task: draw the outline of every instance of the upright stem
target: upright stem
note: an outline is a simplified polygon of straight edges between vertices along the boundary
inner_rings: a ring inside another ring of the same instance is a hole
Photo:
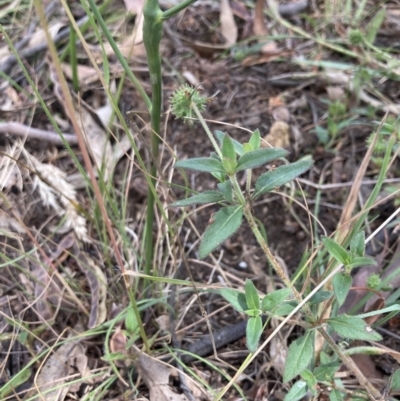
[[[159,6],[158,0],[146,0],[143,10],[144,19],[143,32],[143,39],[147,55],[152,91],[152,100],[150,109],[151,125],[151,148],[150,173],[153,186],[156,182],[157,172],[157,164],[159,156],[159,144],[160,124],[162,101],[162,85],[161,58],[159,48],[162,35],[162,12]],[[153,193],[149,188],[144,242],[145,250],[145,274],[150,275],[152,270],[154,248],[153,239],[154,207],[155,199]],[[147,285],[147,281],[145,281],[145,288]]]
[[[222,153],[217,143],[208,126],[201,113],[198,108],[194,102],[192,102],[191,106],[196,114],[205,131],[209,138],[216,152],[222,161],[223,158]]]

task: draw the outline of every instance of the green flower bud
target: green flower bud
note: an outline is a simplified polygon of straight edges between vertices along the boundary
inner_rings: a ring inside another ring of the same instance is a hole
[[[357,29],[351,29],[348,35],[349,40],[352,45],[358,45],[362,43],[363,41],[363,35],[361,31]]]
[[[178,118],[182,118],[192,124],[191,118],[195,117],[193,110],[193,104],[196,105],[199,111],[202,112],[206,109],[207,98],[201,96],[196,88],[193,88],[192,86],[185,84],[173,93],[170,99],[171,107],[172,105],[172,113]]]

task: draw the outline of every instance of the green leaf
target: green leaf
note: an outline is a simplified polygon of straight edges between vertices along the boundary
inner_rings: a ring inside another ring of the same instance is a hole
[[[252,317],[248,320],[246,328],[246,339],[247,347],[251,353],[254,353],[257,349],[262,332],[262,321],[261,316],[256,316],[258,317]]]
[[[235,174],[235,172],[237,164],[236,160],[234,160],[229,158],[225,158],[224,156],[222,164],[225,170],[228,175],[231,176]]]
[[[281,186],[294,179],[309,169],[310,169],[313,164],[313,160],[309,159],[304,159],[288,165],[281,166],[273,170],[267,172],[263,174],[257,179],[255,189],[256,189],[256,193],[254,197],[256,197],[264,193],[271,191],[276,188]]]
[[[334,276],[332,281],[334,293],[340,307],[343,304],[347,296],[352,284],[352,277],[348,275],[345,275],[341,273],[339,273]]]
[[[350,250],[352,254],[352,255],[360,257],[364,256],[365,250],[365,231],[361,231],[355,235],[351,240],[350,245]]]
[[[302,379],[306,381],[308,389],[312,392],[315,397],[317,394],[316,387],[317,389],[317,380],[311,371],[307,369],[304,369],[300,374]]]
[[[386,9],[383,7],[378,11],[369,23],[367,27],[366,38],[367,41],[371,44],[373,44],[375,40],[377,34],[385,18],[386,14]]]
[[[229,207],[224,207],[214,215],[214,220],[212,224],[208,226],[205,232],[199,248],[199,254],[200,258],[204,258],[216,248],[224,241],[236,232],[241,225],[243,212],[243,206],[227,206]]]
[[[219,190],[222,194],[225,200],[230,201],[228,202],[233,202],[232,191],[232,184],[230,180],[227,180],[223,182],[218,184],[217,185],[217,186]]]
[[[239,312],[244,312],[249,309],[247,304],[245,294],[242,292],[237,290],[226,288],[222,288],[219,292],[221,296],[231,304],[233,308],[237,310]]]
[[[28,381],[32,374],[32,370],[30,366],[33,363],[29,363],[31,364],[26,366],[12,377],[8,379],[8,380],[5,384],[0,387],[0,399],[6,400],[7,396],[13,393],[15,394],[16,389],[23,384]],[[13,398],[15,397],[10,397]]]
[[[297,303],[295,302],[284,302],[283,304],[273,311],[274,315],[279,316],[285,316],[289,314],[297,307]]]
[[[258,129],[256,129],[251,136],[249,142],[250,145],[252,146],[253,150],[258,150],[260,147],[261,141],[261,137],[260,133]]]
[[[306,395],[307,391],[307,384],[305,381],[301,380],[294,383],[294,384],[284,398],[284,401],[297,401],[301,399]]]
[[[332,297],[333,293],[334,292],[322,290],[313,295],[309,301],[309,302],[311,305],[315,305],[325,301]]]
[[[203,172],[218,173],[224,173],[225,171],[223,166],[221,162],[211,157],[203,157],[199,158],[194,158],[185,160],[181,160],[176,163],[174,167],[190,169]]]
[[[221,192],[209,190],[195,195],[191,197],[185,199],[179,200],[168,206],[173,207],[182,207],[191,205],[196,204],[203,204],[219,202],[223,200],[224,198],[222,193],[221,195]]]
[[[290,294],[291,296],[292,290],[289,288],[285,288],[273,292],[266,295],[265,296],[262,301],[262,307],[261,307],[263,311],[272,311],[278,307]]]
[[[332,390],[329,395],[329,400],[332,401],[343,401],[343,395],[340,391],[336,389],[332,389]]]
[[[375,265],[377,264],[376,260],[371,257],[365,256],[361,257],[356,257],[352,259],[351,263],[346,266],[349,268],[353,268],[361,266],[370,266]]]
[[[234,148],[236,153],[240,156],[244,153],[243,146],[241,143],[231,138]],[[224,136],[227,135],[223,132],[219,130],[215,130],[214,133],[215,137],[217,138],[221,145],[221,147],[223,142]]]
[[[398,369],[392,374],[391,379],[391,387],[390,385],[391,390],[400,390],[400,369]]]
[[[328,130],[320,126],[316,126],[314,130],[320,143],[325,145],[328,143],[330,136]]]
[[[289,152],[283,149],[273,148],[269,148],[265,149],[260,149],[251,151],[244,154],[238,159],[236,171],[240,171],[255,168],[261,166],[266,163],[275,159],[286,156]]]
[[[244,153],[250,152],[254,150],[251,144],[248,143],[244,143],[243,146]]]
[[[236,155],[232,140],[228,134],[225,134],[222,143],[222,153],[223,157],[229,159],[233,161],[236,161]]]
[[[248,309],[260,310],[260,300],[257,289],[256,288],[251,280],[247,279],[246,278],[245,286],[245,290],[246,302],[248,306]]]
[[[283,380],[285,383],[291,380],[296,376],[300,374],[309,364],[312,358],[313,354],[313,338],[314,336],[312,331],[307,331],[304,335],[300,337],[290,345],[287,356],[285,368],[283,376]]]
[[[125,326],[127,330],[131,335],[136,333],[139,329],[138,320],[137,322],[136,316],[133,309],[132,308],[128,308],[126,313],[125,322]]]
[[[386,307],[385,308],[376,310],[362,314],[355,315],[360,318],[364,318],[372,316],[380,315],[384,313],[388,313],[394,311],[400,311],[400,304],[393,304],[393,305]]]
[[[316,368],[314,369],[313,374],[317,380],[318,381],[333,381],[335,373],[339,368],[341,364],[337,362],[331,362],[327,364],[322,364]]]
[[[382,338],[380,334],[376,332],[369,326],[368,326],[364,320],[355,316],[342,315],[334,318],[327,319],[327,324],[338,334],[342,337],[349,338],[347,339],[374,341],[380,341]]]
[[[345,265],[350,262],[350,256],[346,250],[340,245],[335,242],[335,241],[327,237],[322,239],[323,242],[330,255],[336,259],[338,261],[344,265]]]

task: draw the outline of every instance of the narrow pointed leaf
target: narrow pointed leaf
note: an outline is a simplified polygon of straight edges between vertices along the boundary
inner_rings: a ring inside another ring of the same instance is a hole
[[[350,259],[348,252],[340,245],[333,240],[329,238],[323,238],[322,240],[326,248],[331,256],[344,265],[348,265],[346,264],[349,263]]]
[[[204,258],[228,238],[235,233],[240,226],[242,221],[243,210],[243,206],[229,206],[223,208],[215,214],[213,223],[209,225],[205,232],[199,248],[199,252],[200,258]]]
[[[353,268],[361,266],[370,266],[377,265],[377,263],[375,259],[371,257],[365,256],[361,257],[357,257],[353,258],[352,262],[349,264],[348,265],[349,268]]]
[[[348,338],[348,339],[372,341],[380,341],[382,338],[380,334],[376,332],[369,326],[368,326],[364,320],[355,316],[342,315],[331,319],[327,319],[327,324],[338,334],[342,337]]]
[[[229,135],[225,134],[222,143],[222,153],[224,158],[230,159],[234,161],[236,161],[236,153],[233,144],[232,140]]]
[[[332,297],[333,293],[330,291],[326,291],[322,290],[312,296],[309,301],[310,305],[315,305],[325,301]]]
[[[331,362],[326,364],[322,364],[314,369],[313,373],[315,377],[318,381],[332,381],[336,372],[340,368],[341,364],[337,362]]]
[[[268,162],[269,162],[278,158],[286,156],[289,152],[283,149],[273,148],[269,148],[267,149],[262,149],[254,150],[244,154],[239,158],[237,166],[236,171],[240,171],[255,168],[261,166]]]
[[[283,376],[283,380],[285,383],[291,380],[296,376],[300,374],[309,364],[312,358],[313,354],[313,335],[312,331],[307,331],[306,333],[291,344],[288,351],[285,368]]]
[[[252,281],[247,279],[245,283],[245,290],[246,302],[247,304],[249,309],[253,309],[256,310],[260,309],[260,299],[258,293],[258,292]]]
[[[262,332],[262,321],[261,316],[256,316],[258,317],[252,317],[248,320],[246,328],[246,339],[247,347],[251,353],[254,353],[257,349]]]
[[[352,277],[350,276],[339,273],[334,276],[332,281],[334,293],[340,307],[343,304],[348,294],[352,284]]]
[[[302,399],[307,393],[307,384],[305,381],[301,380],[294,383],[294,384],[290,389],[288,393],[284,397],[283,401],[297,401]]]
[[[261,141],[261,137],[260,133],[258,129],[256,129],[253,133],[249,141],[249,144],[252,146],[253,150],[258,150],[260,147]]]
[[[265,311],[272,311],[276,308],[281,305],[284,300],[293,292],[290,288],[285,288],[273,292],[266,295],[265,296],[262,301],[262,310]]]
[[[242,155],[244,153],[243,146],[241,143],[231,138],[235,151],[238,155]],[[224,136],[227,135],[223,132],[219,130],[215,130],[214,133],[215,137],[217,138],[221,145],[221,147],[223,142]]]
[[[211,191],[205,191],[201,193],[195,195],[186,199],[179,200],[171,204],[170,207],[182,207],[191,205],[196,204],[203,204],[219,202],[223,200],[224,200],[223,194],[217,191],[213,191],[209,190]]]
[[[359,257],[360,257],[364,256],[365,250],[365,231],[361,231],[355,235],[351,240],[350,245],[350,249],[353,255]]]
[[[275,170],[269,171],[261,175],[256,182],[256,193],[255,197],[267,192],[271,191],[276,188],[281,186],[294,179],[309,169],[310,169],[313,164],[313,160],[309,159],[301,160],[291,164],[278,167]]]
[[[279,316],[285,316],[291,313],[297,306],[298,305],[294,302],[284,302],[279,306],[273,312],[274,315]]]
[[[223,182],[218,184],[217,186],[219,190],[222,194],[226,201],[233,202],[232,191],[232,185],[230,180],[227,180]]]
[[[332,401],[343,401],[343,395],[340,391],[336,389],[332,389],[332,390],[329,395],[329,400]]]
[[[391,390],[400,390],[400,369],[398,369],[392,374],[391,387],[390,385]]]
[[[221,296],[231,304],[233,308],[242,313],[249,309],[246,300],[245,294],[243,292],[232,289],[226,288],[222,288],[219,292]]]
[[[211,157],[206,158],[205,156],[200,158],[194,158],[185,160],[181,160],[176,163],[175,167],[190,169],[203,172],[218,173],[224,173],[225,171],[221,162]]]

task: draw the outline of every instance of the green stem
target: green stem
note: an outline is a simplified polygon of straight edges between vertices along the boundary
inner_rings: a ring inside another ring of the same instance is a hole
[[[253,216],[249,205],[244,206],[244,214],[255,237],[258,243],[262,249],[267,258],[267,259],[272,266],[279,277],[283,282],[287,288],[291,288],[294,296],[299,303],[302,302],[302,298],[294,286],[286,276],[283,270],[279,264],[274,257],[263,237]],[[311,315],[313,321],[315,320]]]
[[[76,93],[78,93],[79,89],[79,83],[77,67],[76,41],[76,33],[71,23],[70,26],[70,36],[69,41],[70,57],[70,61],[72,72],[72,78],[73,88]]]
[[[150,172],[152,183],[155,185],[157,177],[157,166],[159,155],[159,144],[160,124],[162,101],[162,87],[161,56],[159,50],[162,34],[163,14],[159,6],[158,0],[146,0],[143,10],[144,21],[143,30],[143,40],[146,51],[149,69],[150,79],[152,90],[152,98],[150,111],[152,132],[151,135],[151,149]],[[149,190],[148,192],[146,221],[144,242],[145,250],[145,274],[150,275],[152,270],[154,248],[153,237],[154,209],[155,198],[153,192]],[[144,282],[146,287],[147,281]]]
[[[164,12],[163,11],[162,18],[164,20],[165,20],[175,15],[186,8],[198,0],[184,0],[183,2],[179,4]]]
[[[106,37],[114,52],[121,64],[129,78],[132,82],[142,98],[145,102],[149,111],[151,108],[151,101],[140,82],[138,81],[118,47],[109,31],[107,26],[100,13],[100,12],[95,3],[94,0],[88,0],[88,2],[92,11],[100,25]]]
[[[246,200],[243,194],[237,181],[236,176],[230,176],[230,181],[231,181],[235,196],[241,205],[245,206],[246,202]]]
[[[192,102],[191,106],[195,112],[206,133],[208,136],[216,152],[222,161],[223,160],[223,156],[221,151],[215,139],[208,126],[201,113],[194,102]]]

